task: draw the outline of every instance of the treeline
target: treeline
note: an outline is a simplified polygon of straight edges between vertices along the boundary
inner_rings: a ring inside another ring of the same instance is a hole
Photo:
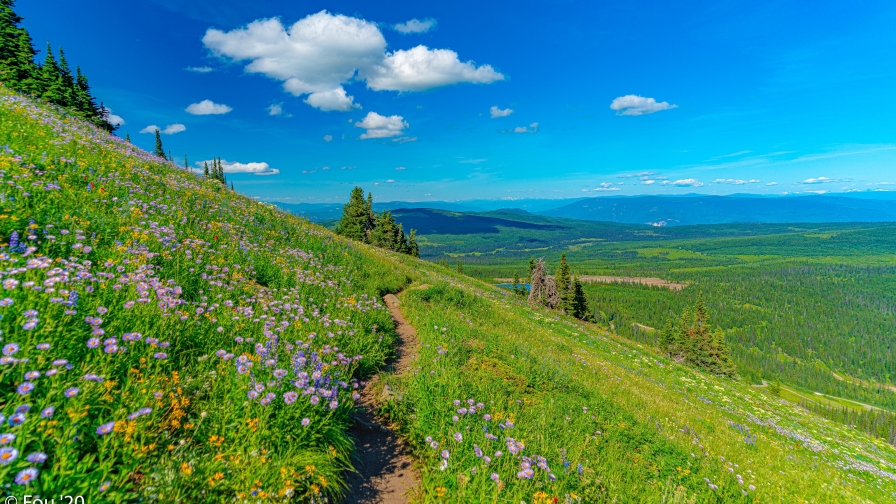
[[[410,255],[414,257],[419,257],[419,247],[416,241],[416,230],[410,230],[410,234],[406,236],[400,223],[396,223],[390,211],[386,210],[378,214],[373,211],[372,196],[369,192],[366,200],[364,196],[364,192],[362,188],[356,186],[351,193],[349,202],[343,208],[343,214],[335,229],[336,233],[355,240],[389,250]]]
[[[209,168],[208,162],[204,162],[204,177],[208,179],[214,180],[219,182],[227,188],[227,180],[224,171],[221,159],[220,157],[213,159],[211,168]],[[233,189],[233,185],[231,181],[231,189]],[[186,165],[186,158],[185,160],[185,167]]]
[[[825,405],[810,401],[804,401],[800,404],[808,410],[827,419],[850,426],[871,435],[885,440],[892,445],[896,446],[896,414],[885,410],[857,410],[843,407],[839,408]]]
[[[109,112],[102,104],[98,105],[91,92],[87,78],[77,66],[73,74],[61,47],[57,61],[48,41],[44,60],[41,64],[35,61],[38,52],[34,49],[30,35],[24,27],[20,26],[23,18],[17,15],[13,9],[15,0],[0,0],[0,80],[8,87],[19,93],[35,97],[67,109],[69,113],[110,132],[117,128],[108,121]]]
[[[547,276],[545,263],[543,259],[530,259],[529,268],[529,287],[528,300],[530,304],[543,306],[554,309],[584,321],[593,322],[594,318],[588,304],[584,289],[581,283],[572,273],[564,252],[554,277]],[[513,291],[520,294],[524,294],[524,289],[519,288],[519,281],[515,278]]]
[[[671,321],[667,322],[659,337],[659,346],[668,355],[678,362],[682,362],[717,375],[729,377],[736,377],[736,368],[730,356],[730,350],[725,342],[724,331],[719,328],[713,329],[709,322],[709,316],[703,299],[701,295],[692,308],[686,309],[676,324]]]
[[[644,343],[657,345],[661,333],[641,330],[640,324],[661,329],[670,317],[675,317],[696,302],[697,290],[704,293],[707,307],[717,325],[726,328],[726,337],[741,376],[754,382],[778,380],[812,390],[888,408],[896,408],[896,395],[877,383],[892,383],[896,357],[892,349],[892,336],[896,330],[896,266],[783,265],[779,264],[753,264],[675,274],[670,280],[691,282],[691,286],[679,292],[656,287],[617,284],[585,285],[590,302],[599,308],[597,315],[600,321],[615,328],[619,334]],[[858,378],[867,383],[837,379],[832,371]]]

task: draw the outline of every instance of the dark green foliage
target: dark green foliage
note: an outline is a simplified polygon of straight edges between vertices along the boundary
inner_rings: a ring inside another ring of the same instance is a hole
[[[843,407],[839,408],[825,405],[812,401],[803,401],[801,405],[815,414],[852,427],[860,431],[885,440],[892,445],[896,445],[896,414],[882,409],[860,410]],[[778,393],[780,393],[780,386],[778,386]]]
[[[588,322],[594,322],[594,316],[588,304],[587,296],[585,292],[582,284],[577,278],[573,277],[572,281],[570,310],[569,314],[578,319]]]
[[[130,136],[129,138],[129,134],[130,133],[126,134],[126,136],[125,140],[127,143],[131,143]]]
[[[377,215],[372,209],[373,201],[370,192],[365,200],[362,187],[355,187],[351,192],[349,202],[344,205],[342,217],[335,227],[335,232],[346,237],[392,251],[419,257],[419,247],[416,241],[416,231],[412,229],[409,237],[405,235],[401,224],[396,222],[390,211],[387,210]]]
[[[210,177],[210,173],[209,169],[208,162],[204,162],[204,176],[205,178],[209,178]]]
[[[163,159],[167,159],[161,138],[160,130],[157,128],[155,131],[155,142],[154,155],[158,157]]]
[[[19,24],[24,20],[13,11],[15,0],[0,0],[0,81],[17,92],[40,98],[50,103],[66,108],[71,114],[86,120],[96,126],[111,132],[117,128],[108,121],[108,111],[102,106],[97,106],[95,99],[91,94],[87,78],[81,72],[79,67],[73,75],[62,48],[60,48],[58,62],[48,42],[43,64],[39,65],[35,62],[36,51],[33,46],[32,40],[26,29]]]
[[[686,309],[679,320],[677,328],[668,323],[662,332],[660,337],[661,347],[668,355],[677,361],[682,362],[717,375],[731,377],[736,377],[736,368],[730,356],[730,351],[725,342],[724,332],[717,327],[714,331],[709,323],[709,316],[701,294],[691,310]]]
[[[559,303],[556,308],[562,312],[568,314],[572,314],[573,306],[574,286],[572,283],[572,276],[569,264],[567,263],[566,254],[562,252],[560,264],[555,274],[555,284],[557,288],[559,297]]]
[[[463,265],[462,260],[459,259],[456,264],[456,271],[461,274],[463,274]]]

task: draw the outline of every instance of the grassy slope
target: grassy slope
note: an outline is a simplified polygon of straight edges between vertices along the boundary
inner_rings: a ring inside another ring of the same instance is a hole
[[[81,494],[90,502],[130,500],[143,494],[168,503],[177,500],[229,500],[239,495],[282,499],[292,495],[306,500],[339,495],[353,445],[347,433],[355,378],[378,367],[388,355],[392,340],[390,315],[378,302],[383,291],[398,290],[408,280],[394,265],[315,226],[200,179],[117,139],[0,90],[0,162],[0,236],[5,241],[0,262],[3,284],[0,329],[7,355],[0,367],[0,411],[6,418],[29,406],[24,424],[4,426],[19,457],[0,467],[0,482],[9,485],[20,471],[33,467],[41,471],[28,493],[45,495]],[[13,231],[36,250],[9,250]],[[29,463],[25,455],[46,452],[46,463]],[[16,393],[25,380],[35,384],[30,394]],[[103,434],[95,430],[114,421],[114,432]],[[292,405],[284,402],[290,389],[299,395]],[[55,406],[53,417],[41,419],[40,411]],[[21,495],[24,490],[14,484],[3,491]],[[77,396],[65,397],[63,391],[77,387]],[[152,408],[149,414],[132,418],[141,408]],[[88,373],[100,376],[102,382],[83,379]],[[305,372],[309,383],[295,386]],[[92,349],[91,336],[103,342]],[[262,391],[252,399],[249,388]]]
[[[273,369],[291,370],[300,349],[309,360],[329,344],[348,356],[364,355],[360,362],[338,362],[331,352],[321,370],[346,382],[381,363],[391,342],[388,317],[375,298],[414,280],[431,286],[402,294],[403,307],[422,339],[418,372],[403,379],[389,378],[402,400],[386,404],[422,460],[424,501],[482,502],[615,501],[695,502],[754,501],[882,502],[896,492],[896,453],[892,447],[770,399],[747,385],[704,376],[598,330],[543,311],[534,311],[496,290],[428,263],[347,243],[320,228],[201,181],[130,146],[4,94],[0,108],[0,140],[14,152],[0,155],[5,190],[0,215],[0,237],[32,229],[37,249],[24,259],[18,251],[3,257],[4,280],[13,277],[22,283],[3,292],[14,304],[0,308],[3,343],[17,342],[21,348],[0,370],[0,404],[7,417],[26,401],[31,407],[24,424],[9,427],[21,456],[0,470],[4,485],[23,467],[41,468],[38,484],[44,495],[83,492],[94,502],[155,495],[160,501],[194,498],[206,501],[232,500],[237,495],[273,501],[304,500],[337,494],[352,445],[345,433],[352,386],[338,390],[338,407],[312,406],[306,394],[288,406],[282,398],[291,385],[275,380]],[[85,346],[95,328],[82,320],[101,315],[104,335],[129,351],[108,353]],[[240,374],[234,362],[214,355],[217,350],[251,358],[253,378],[267,386],[259,398],[249,399],[250,374]],[[33,380],[36,388],[25,397],[15,392],[28,370],[62,369],[59,374]],[[532,458],[533,479],[517,478],[522,462],[509,438],[524,445],[521,454]],[[42,267],[12,272],[37,256],[47,256],[61,272]],[[459,415],[454,399],[484,403],[476,414]],[[24,455],[41,449],[50,455],[44,464],[26,463]],[[37,413],[52,403],[57,409],[54,418],[42,421]],[[36,329],[25,329],[28,309],[38,310]],[[61,306],[71,296],[62,291],[79,291],[77,307]],[[475,456],[474,443],[493,459],[489,466]],[[112,434],[98,435],[96,427],[116,420]],[[123,333],[142,332],[143,342],[123,341]],[[171,343],[166,349],[144,343],[149,336]],[[128,414],[145,406],[152,413],[129,421]],[[42,291],[35,290],[49,275],[59,281]],[[81,379],[87,372],[104,376],[102,384]],[[63,389],[79,386],[78,396],[63,399]],[[273,389],[277,396],[267,407],[259,400]],[[443,449],[449,450],[447,465],[440,471]],[[76,271],[90,271],[91,277],[74,278]],[[38,342],[50,342],[50,350],[37,350]],[[539,454],[550,470],[537,468]],[[434,451],[427,436],[441,445]]]

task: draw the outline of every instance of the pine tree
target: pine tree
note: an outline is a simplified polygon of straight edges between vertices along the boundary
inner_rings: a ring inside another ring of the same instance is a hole
[[[336,232],[341,235],[357,241],[368,242],[368,232],[370,228],[368,223],[370,218],[368,204],[364,199],[363,189],[359,187],[355,187],[351,193],[349,201],[343,208],[343,215],[336,227]]]
[[[173,161],[173,157],[171,152],[169,149],[167,159],[171,161]]]
[[[130,144],[131,142],[131,140],[129,136],[129,133],[127,133],[126,136],[125,141]]]
[[[411,228],[408,241],[409,256],[420,258],[419,247],[416,241],[416,230]]]
[[[233,182],[231,180],[230,187],[231,191],[235,191]]]
[[[161,138],[160,130],[157,128],[155,131],[155,144],[154,155],[163,159],[167,159],[166,157]]]
[[[59,62],[58,67],[59,71],[59,75],[58,79],[61,92],[61,103],[57,103],[58,105],[72,109],[76,114],[86,118],[93,116],[95,111],[91,111],[88,113],[79,107],[75,96],[76,86],[75,80],[69,67],[62,48],[59,49]]]
[[[34,61],[35,53],[28,31],[19,26],[24,19],[13,11],[15,0],[0,0],[0,81],[4,82],[8,87],[25,94],[36,94],[38,87],[35,79],[38,68]]]
[[[65,94],[60,73],[59,67],[49,42],[48,43],[44,62],[40,68],[39,83],[41,98],[53,104],[59,105],[63,105]]]
[[[572,290],[571,315],[576,318],[588,322],[593,322],[594,318],[591,310],[588,304],[587,296],[585,292],[582,284],[577,278],[573,277],[571,292]]]
[[[462,274],[463,274],[463,265],[462,260],[458,259],[456,266],[456,269],[457,273]]]
[[[187,155],[185,153],[184,158],[184,166],[185,170],[189,170],[189,167]]]
[[[204,162],[204,176],[207,180],[210,176],[208,162]]]
[[[557,288],[559,300],[557,307],[561,312],[569,314],[572,312],[574,292],[571,283],[571,270],[566,258],[566,253],[561,254],[561,261],[559,266],[555,275],[555,284]]]

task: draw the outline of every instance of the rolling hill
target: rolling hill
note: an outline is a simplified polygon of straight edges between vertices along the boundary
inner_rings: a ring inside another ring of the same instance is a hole
[[[431,263],[350,242],[306,221],[234,193],[215,181],[198,177],[55,109],[0,89],[0,175],[5,186],[0,206],[3,354],[0,370],[0,402],[4,423],[0,439],[0,492],[8,496],[79,494],[88,502],[183,501],[212,502],[331,502],[345,497],[345,476],[352,469],[355,440],[349,435],[359,385],[377,371],[383,391],[379,408],[409,444],[418,463],[420,486],[413,499],[420,502],[884,502],[896,495],[896,447],[845,426],[829,422],[746,383],[703,374],[595,326],[527,305],[500,290]],[[387,292],[399,293],[402,309],[420,338],[412,373],[397,375],[382,367],[396,338],[392,322],[380,299]],[[525,220],[516,229],[560,224]],[[505,227],[489,219],[482,226]]]

